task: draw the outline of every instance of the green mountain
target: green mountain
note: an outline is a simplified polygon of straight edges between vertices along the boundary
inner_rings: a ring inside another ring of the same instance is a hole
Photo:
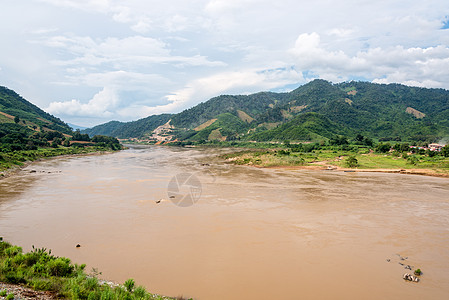
[[[162,122],[154,122],[154,116],[128,123],[108,123],[92,128],[99,131],[104,126],[114,129],[101,133],[121,137],[141,137],[150,134],[151,130],[169,120],[172,127],[172,134],[179,140],[236,140],[281,141],[286,139],[298,141],[315,141],[331,139],[339,135],[353,137],[359,134],[375,139],[432,142],[449,135],[449,91],[441,89],[430,89],[406,86],[398,84],[377,84],[365,82],[349,82],[334,84],[324,80],[315,80],[288,93],[263,92],[250,95],[225,95],[216,97],[177,114],[169,115]],[[142,125],[151,122],[151,126],[146,127]]]
[[[351,136],[355,133],[350,129],[346,128],[330,120],[326,116],[313,112],[308,112],[295,116],[292,120],[281,125],[273,129],[260,132],[250,135],[248,139],[259,141],[282,141],[286,140],[305,141],[313,141],[331,139],[339,135]]]
[[[140,138],[151,134],[153,130],[169,121],[172,115],[170,114],[163,114],[159,115],[153,115],[136,121],[128,122],[111,121],[107,123],[95,126],[95,127],[83,130],[82,132],[86,133],[90,136],[99,135],[104,135],[111,136],[119,138]]]
[[[96,136],[91,139],[87,134],[82,134],[78,131],[73,132],[71,128],[65,123],[59,119],[45,112],[38,107],[29,102],[13,91],[4,87],[0,87],[0,170],[7,168],[21,161],[38,159],[39,155],[48,156],[73,153],[78,153],[86,146],[95,146],[90,150],[117,150],[121,148],[118,140],[112,137],[106,136]],[[28,150],[39,150],[39,148],[48,148],[52,147],[54,151],[45,152],[33,151]],[[20,155],[15,151],[27,150]]]
[[[230,113],[238,117],[238,110],[243,111],[251,117],[259,115],[270,109],[278,103],[283,103],[286,99],[287,94],[282,93],[260,92],[260,93],[249,95],[235,95],[237,96],[226,95],[218,96],[175,115],[172,118],[171,124],[176,127],[192,129],[223,113]]]
[[[32,129],[42,128],[44,130],[48,129],[57,131],[68,134],[72,132],[71,128],[65,123],[59,119],[45,112],[38,107],[23,98],[15,92],[5,87],[0,86],[0,123],[15,123],[16,120],[18,124],[23,125]]]

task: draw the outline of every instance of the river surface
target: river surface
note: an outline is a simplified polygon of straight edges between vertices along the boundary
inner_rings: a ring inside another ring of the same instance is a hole
[[[263,169],[225,164],[215,157],[221,150],[180,149],[167,147],[133,147],[127,150],[111,154],[55,159],[34,163],[17,175],[0,181],[0,236],[28,251],[33,246],[50,248],[55,255],[70,257],[75,263],[88,263],[88,269],[95,267],[102,273],[101,277],[120,282],[132,278],[153,293],[204,299],[449,299],[449,179],[413,175],[370,173],[348,173],[337,171],[288,170]],[[421,269],[423,273],[419,284],[402,280],[406,265]]]

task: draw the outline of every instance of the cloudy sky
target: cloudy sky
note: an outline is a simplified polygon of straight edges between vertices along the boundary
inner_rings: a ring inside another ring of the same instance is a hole
[[[84,126],[91,126],[111,120],[127,121],[165,112],[178,112],[219,94],[242,94],[260,91],[288,91],[316,78],[321,78],[336,82],[351,80],[363,80],[382,83],[396,82],[415,86],[449,88],[449,6],[446,0],[407,1],[391,0],[313,0],[164,0],[8,0],[3,2],[0,11],[0,84],[13,89],[28,100],[65,121]]]

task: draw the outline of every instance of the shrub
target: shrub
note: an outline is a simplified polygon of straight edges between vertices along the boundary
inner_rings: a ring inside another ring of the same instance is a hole
[[[134,291],[134,295],[136,299],[148,299],[149,297],[148,293],[147,292],[143,286],[138,286]]]
[[[125,281],[124,285],[127,290],[127,291],[131,293],[132,292],[134,288],[135,282],[133,279],[129,279]]]
[[[13,300],[15,298],[13,293],[11,293],[6,296],[6,300]]]
[[[100,296],[100,300],[111,300],[115,299],[115,296],[112,290],[108,287],[106,288],[102,291],[102,292]]]
[[[6,290],[2,290],[1,292],[0,290],[0,295],[1,297],[5,297],[7,295],[7,291]]]
[[[346,166],[350,168],[353,168],[358,166],[358,160],[353,156],[349,156],[345,161]]]
[[[84,286],[86,290],[88,290],[92,291],[96,289],[99,285],[98,283],[98,279],[94,277],[88,277],[85,282]]]
[[[17,246],[11,246],[5,249],[4,250],[4,254],[8,257],[13,257],[20,253],[22,253],[22,248]]]
[[[70,264],[70,259],[66,258],[57,258],[57,259],[49,261],[47,265],[49,273],[53,276],[67,277],[71,275],[72,275],[74,269],[73,265]]]

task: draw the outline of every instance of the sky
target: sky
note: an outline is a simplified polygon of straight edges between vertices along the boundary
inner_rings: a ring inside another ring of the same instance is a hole
[[[370,1],[360,0],[310,0],[164,0],[4,0],[0,12],[0,84],[14,90],[26,99],[67,122],[88,127],[114,120],[129,121],[160,113],[176,113],[221,94],[247,94],[262,91],[289,91],[317,78],[328,80],[334,83],[353,80],[360,80],[378,83],[400,83],[413,86],[449,89],[449,6],[446,0],[407,1],[385,0]]]

